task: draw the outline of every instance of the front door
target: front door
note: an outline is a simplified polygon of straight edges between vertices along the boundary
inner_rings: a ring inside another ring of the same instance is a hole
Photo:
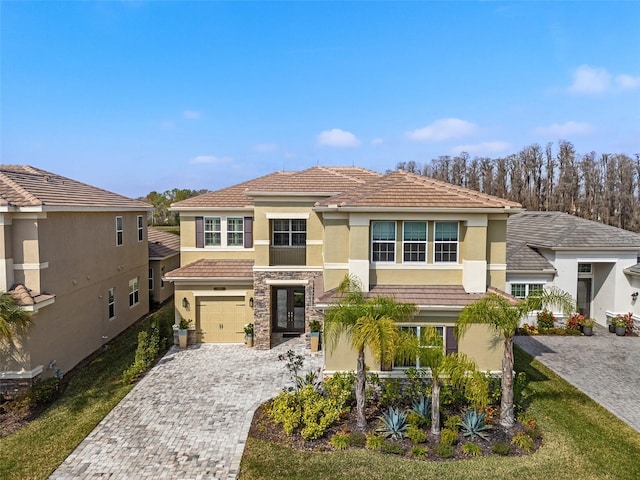
[[[272,313],[273,327],[274,331],[303,333],[305,328],[305,287],[273,287],[272,292]]]
[[[579,278],[577,285],[577,307],[579,312],[586,317],[590,317],[590,311],[592,296],[592,278]]]

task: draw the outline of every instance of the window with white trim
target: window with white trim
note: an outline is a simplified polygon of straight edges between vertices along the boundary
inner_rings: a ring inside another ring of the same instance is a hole
[[[458,263],[458,233],[459,227],[458,222],[435,222],[434,233],[434,263]]]
[[[130,307],[139,304],[139,278],[137,277],[130,280],[129,283],[129,303]]]
[[[284,246],[299,247],[306,246],[306,238],[307,234],[306,227],[306,219],[274,219],[272,222],[272,242],[273,246]]]
[[[116,232],[116,245],[119,246],[123,245],[123,217],[121,216],[116,216],[115,220]]]
[[[427,242],[427,222],[411,221],[403,221],[403,262],[426,262]]]
[[[221,246],[221,217],[204,217],[204,246]]]
[[[108,291],[108,317],[110,320],[114,318],[115,318],[115,289],[111,287]]]
[[[137,226],[138,240],[139,242],[143,241],[144,237],[143,218],[142,216],[137,216]]]
[[[163,278],[165,273],[165,265],[161,266],[160,284],[161,289],[164,288],[165,284],[164,286],[165,283]]]
[[[240,247],[244,246],[244,219],[241,217],[227,217],[226,221],[227,225],[227,246]]]
[[[372,255],[372,262],[395,262],[396,221],[373,221],[371,224],[371,229],[372,245],[371,249]]]
[[[441,337],[442,339],[442,348],[446,353],[446,340],[444,334],[445,330],[445,326],[427,325],[414,325],[410,326],[401,326],[399,327],[401,331],[409,333],[416,336],[421,339],[422,344],[422,329],[429,327],[435,328]],[[394,368],[403,369],[412,367],[417,368],[421,368],[419,357],[412,360],[394,359]],[[441,347],[430,345],[421,345],[420,348],[439,348]]]
[[[153,291],[154,285],[154,275],[153,268],[149,268],[149,290],[152,291]]]
[[[578,266],[578,273],[589,274],[593,273],[592,272],[592,264],[590,263],[579,263]]]
[[[530,294],[536,292],[541,292],[544,288],[544,283],[511,283],[511,295],[515,297],[524,299]]]

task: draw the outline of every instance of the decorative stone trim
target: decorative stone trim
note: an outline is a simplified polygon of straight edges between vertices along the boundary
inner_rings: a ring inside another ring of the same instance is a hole
[[[271,348],[272,342],[271,295],[271,286],[285,281],[287,285],[298,285],[305,288],[305,337],[307,348],[310,348],[309,329],[309,322],[315,319],[322,322],[323,316],[313,308],[314,290],[314,284],[313,279],[322,274],[315,271],[254,271],[254,323],[255,349],[266,350]]]

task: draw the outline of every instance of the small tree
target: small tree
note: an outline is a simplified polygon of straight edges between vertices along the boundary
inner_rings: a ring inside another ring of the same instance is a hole
[[[468,330],[472,324],[486,324],[503,339],[504,349],[502,364],[502,387],[500,417],[500,424],[506,428],[512,428],[515,423],[514,410],[513,377],[514,360],[513,353],[513,338],[521,319],[533,311],[539,310],[546,306],[559,308],[567,316],[575,310],[575,303],[573,299],[568,293],[554,287],[549,289],[534,292],[525,299],[517,301],[508,297],[494,293],[490,293],[483,298],[467,306],[461,311],[456,326],[456,334],[458,338],[462,338]]]
[[[407,333],[402,334],[396,356],[404,362],[418,359],[420,368],[425,368],[430,372],[432,380],[431,407],[431,433],[440,435],[440,391],[445,381],[455,386],[465,388],[465,394],[475,408],[481,408],[488,403],[488,384],[483,374],[478,371],[475,363],[465,355],[460,353],[445,354],[442,335],[434,328],[429,326],[421,328],[420,338],[413,334]]]
[[[7,293],[2,293],[0,296],[0,340],[10,341],[12,337],[12,333],[17,328],[25,328],[29,326],[32,320],[30,313],[23,310],[21,308],[17,303],[13,296]]]
[[[325,315],[324,330],[326,343],[330,352],[335,349],[340,338],[344,335],[350,342],[352,347],[357,353],[356,376],[356,387],[355,391],[358,429],[363,432],[366,430],[365,403],[366,375],[365,366],[365,350],[368,346],[378,362],[385,364],[393,359],[399,338],[399,330],[395,322],[407,319],[416,312],[416,305],[398,302],[391,298],[380,296],[366,298],[358,281],[354,277],[346,276],[338,287],[339,300],[326,311]]]

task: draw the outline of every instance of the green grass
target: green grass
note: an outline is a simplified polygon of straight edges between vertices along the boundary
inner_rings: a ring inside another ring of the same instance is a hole
[[[0,439],[0,478],[4,480],[46,479],[93,429],[119,402],[131,389],[133,385],[125,385],[122,381],[122,373],[134,360],[138,332],[147,328],[152,318],[162,318],[173,323],[174,308],[172,302],[168,302],[159,310],[119,336],[110,343],[108,348],[75,374],[62,396],[38,418],[20,430],[7,437]]]
[[[640,434],[625,424],[528,355],[516,349],[516,370],[526,372],[529,382],[526,390],[530,413],[537,421],[544,435],[544,444],[535,454],[518,457],[484,457],[452,462],[418,461],[362,450],[351,450],[321,453],[297,451],[252,438],[248,439],[241,465],[240,480],[267,479],[312,479],[316,478],[355,479],[435,478],[440,479],[540,479],[569,480],[640,479]]]

